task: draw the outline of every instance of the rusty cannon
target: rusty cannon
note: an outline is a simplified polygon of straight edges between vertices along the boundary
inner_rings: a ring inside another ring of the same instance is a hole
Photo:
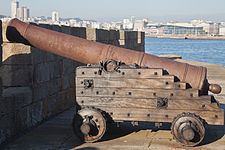
[[[221,93],[221,86],[214,84],[209,84],[207,80],[207,70],[205,67],[195,66],[166,59],[161,58],[148,54],[101,43],[90,41],[69,35],[42,28],[13,19],[9,22],[7,30],[7,39],[13,42],[18,42],[30,45],[45,51],[75,60],[89,65],[81,66],[76,69],[76,99],[79,111],[76,114],[73,120],[73,127],[76,134],[85,142],[94,142],[102,138],[106,130],[107,124],[111,122],[118,122],[129,121],[135,124],[142,121],[159,123],[164,122],[172,123],[171,128],[171,132],[178,143],[187,146],[194,146],[199,144],[203,139],[205,135],[205,124],[220,125],[224,125],[224,112],[219,107],[219,103],[215,100],[213,96],[208,95],[208,90],[216,94]]]

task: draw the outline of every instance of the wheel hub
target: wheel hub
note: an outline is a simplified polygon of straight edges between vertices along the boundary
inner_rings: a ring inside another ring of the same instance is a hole
[[[195,134],[194,130],[189,126],[187,125],[181,129],[179,130],[181,130],[180,134],[182,135],[185,140],[190,141],[194,139]]]

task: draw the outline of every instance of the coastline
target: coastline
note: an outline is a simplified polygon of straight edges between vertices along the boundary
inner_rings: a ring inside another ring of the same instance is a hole
[[[164,36],[166,35],[145,35],[145,37],[161,38],[176,39],[189,39],[204,40],[225,40],[225,36],[218,37],[208,36],[180,36],[168,35]]]

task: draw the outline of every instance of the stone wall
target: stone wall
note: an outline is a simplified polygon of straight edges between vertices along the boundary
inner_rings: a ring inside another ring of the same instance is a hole
[[[9,140],[16,135],[22,133],[31,127],[36,126],[45,120],[71,107],[75,104],[75,68],[82,64],[75,61],[52,54],[46,52],[33,47],[17,43],[10,43],[6,38],[6,29],[7,23],[0,23],[0,36],[1,52],[0,81],[1,87],[0,91],[3,91],[0,98],[0,144]],[[43,24],[34,24],[41,27],[76,36],[86,39],[103,43],[109,44],[141,51],[144,51],[144,33],[138,32],[131,32],[121,31],[84,28],[62,26]]]

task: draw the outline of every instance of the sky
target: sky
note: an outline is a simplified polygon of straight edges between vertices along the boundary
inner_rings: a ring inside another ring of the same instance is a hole
[[[225,0],[17,0],[20,2],[20,6],[27,6],[31,12],[31,16],[51,16],[51,12],[55,11],[59,12],[59,16],[64,18],[75,17],[83,19],[90,19],[100,21],[119,21],[125,18],[129,18],[134,15],[138,19],[148,18],[153,21],[157,22],[180,21],[189,21],[194,19],[198,19],[211,20],[217,22],[225,22]],[[10,4],[12,0],[0,0],[0,15],[5,15],[10,16]]]

